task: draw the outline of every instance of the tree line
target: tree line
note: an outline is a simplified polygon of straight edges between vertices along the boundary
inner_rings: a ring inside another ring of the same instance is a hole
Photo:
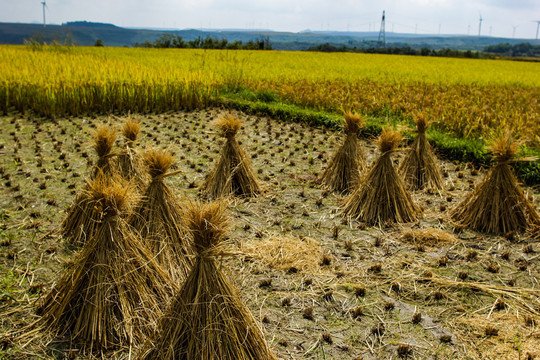
[[[494,55],[476,51],[466,50],[459,50],[447,48],[438,50],[425,47],[419,49],[415,49],[409,46],[394,46],[384,47],[380,46],[360,47],[337,46],[327,43],[311,47],[306,50],[308,51],[337,52],[349,52],[375,54],[407,55],[426,56],[452,57],[463,58],[494,58]]]
[[[140,43],[136,43],[134,47],[159,48],[183,48],[206,49],[219,49],[242,50],[272,50],[272,45],[268,37],[250,40],[246,43],[238,40],[230,42],[226,39],[218,39],[208,36],[204,39],[200,36],[195,39],[187,41],[182,38],[181,36],[172,34],[164,34],[153,42],[147,41]]]
[[[540,45],[533,45],[529,43],[521,43],[513,45],[506,43],[500,43],[502,44],[491,45],[484,48],[484,51],[502,56],[519,57],[540,57]]]
[[[532,45],[529,43],[522,43],[513,45],[507,44],[501,44],[486,46],[483,51],[461,50],[446,48],[437,50],[426,47],[419,49],[415,49],[408,46],[394,46],[384,47],[380,46],[354,47],[343,45],[333,45],[329,43],[319,45],[310,47],[306,51],[335,52],[346,52],[369,53],[385,54],[404,55],[431,56],[465,58],[475,58],[492,59],[498,56],[519,57],[540,57],[540,45]]]

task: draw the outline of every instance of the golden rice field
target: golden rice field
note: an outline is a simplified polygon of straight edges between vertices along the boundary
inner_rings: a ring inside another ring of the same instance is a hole
[[[540,63],[494,60],[459,59],[385,55],[265,51],[240,51],[169,49],[95,48],[49,46],[38,48],[19,46],[0,46],[0,110],[6,113],[15,109],[21,112],[32,111],[45,116],[70,115],[117,112],[158,112],[167,110],[199,108],[219,103],[220,97],[225,91],[245,86],[255,91],[270,91],[276,93],[284,102],[325,111],[340,112],[343,107],[353,107],[366,114],[376,116],[390,116],[406,120],[413,112],[421,110],[428,113],[437,126],[459,136],[481,136],[500,126],[510,126],[515,132],[532,134],[531,140],[538,145],[540,138]]]

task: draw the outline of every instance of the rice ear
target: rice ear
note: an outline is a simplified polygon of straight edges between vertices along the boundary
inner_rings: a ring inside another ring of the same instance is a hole
[[[455,236],[443,230],[434,228],[427,228],[425,229],[411,229],[404,231],[400,237],[400,241],[413,244],[430,246],[431,247],[440,247],[446,245],[451,245],[460,241]]]
[[[86,180],[86,185],[77,195],[74,201],[68,208],[60,226],[60,232],[63,238],[70,243],[77,245],[83,245],[95,232],[102,222],[104,214],[109,210],[120,211],[122,215],[127,215],[130,210],[130,204],[134,199],[134,195],[132,191],[131,184],[118,176],[109,176],[99,169],[95,177]]]
[[[105,157],[111,153],[113,147],[116,140],[117,134],[116,130],[110,127],[101,125],[97,127],[97,129],[93,136],[94,142],[94,148],[99,158]]]
[[[426,114],[422,112],[417,112],[414,116],[415,122],[417,129],[417,133],[421,134],[425,133],[429,125],[429,121]]]
[[[235,136],[241,127],[242,123],[240,119],[231,113],[227,113],[220,117],[214,122],[214,126],[216,126],[223,134],[227,138]]]
[[[78,245],[84,244],[88,238],[92,236],[101,221],[101,216],[100,212],[96,211],[95,202],[92,198],[92,193],[96,193],[106,186],[106,182],[109,177],[104,176],[103,172],[99,172],[94,178],[87,180],[87,189],[79,192],[72,203],[67,209],[66,214],[60,225],[60,233],[67,242]]]
[[[382,154],[396,150],[402,140],[402,136],[401,133],[388,127],[384,127],[381,134],[377,140],[377,144],[379,149]]]
[[[174,163],[174,158],[170,152],[166,150],[158,149],[148,149],[144,154],[143,158],[149,173],[152,178],[165,174],[170,168]]]
[[[88,198],[94,203],[94,210],[101,214],[102,216],[117,215],[122,215],[128,213],[130,205],[136,197],[132,185],[119,176],[115,176],[112,178],[107,177],[101,173],[97,180],[89,181],[88,184],[88,188],[83,190]]]
[[[148,176],[142,156],[139,150],[135,146],[133,141],[129,140],[118,153],[117,167],[118,171],[122,177],[129,181],[133,182],[139,192],[143,191],[146,185],[148,178]]]
[[[344,124],[343,126],[345,133],[350,134],[357,134],[359,130],[363,128],[365,123],[365,119],[359,114],[348,111],[347,110],[344,114]]]
[[[193,202],[188,203],[185,215],[185,222],[193,240],[194,249],[199,256],[207,256],[213,253],[212,250],[218,247],[223,241],[229,226],[229,220],[226,211],[225,203],[216,201],[203,205]]]
[[[509,130],[505,130],[507,131],[501,132],[493,137],[490,144],[489,149],[492,153],[494,157],[494,160],[498,163],[504,163],[513,160],[516,156],[522,143],[514,138],[512,134]]]
[[[117,153],[112,152],[113,147],[116,140],[117,134],[116,130],[110,126],[100,125],[97,129],[93,136],[94,144],[94,148],[98,157],[96,164],[91,174],[91,178],[95,177],[100,171],[107,175],[112,176],[117,173],[117,169],[111,161],[111,157],[117,155]]]
[[[422,190],[427,188],[434,189],[443,189],[443,180],[435,156],[427,139],[425,131],[428,124],[428,121],[423,113],[416,114],[417,136],[411,145],[399,167],[399,172],[412,190]]]
[[[132,142],[136,141],[138,136],[140,132],[140,124],[137,120],[130,117],[125,121],[122,129],[122,133],[125,138],[129,141]]]

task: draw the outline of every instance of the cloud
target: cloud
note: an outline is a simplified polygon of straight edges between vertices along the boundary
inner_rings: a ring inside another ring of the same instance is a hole
[[[298,31],[308,28],[317,30],[324,29],[367,31],[375,31],[379,29],[382,11],[386,10],[388,31],[393,27],[399,32],[437,33],[440,27],[443,33],[467,33],[469,26],[472,34],[476,33],[480,11],[484,19],[483,26],[486,35],[491,27],[494,35],[512,36],[513,25],[519,25],[515,35],[532,38],[536,32],[535,18],[540,16],[540,0],[380,0],[376,2],[369,0],[268,0],[264,1],[240,0],[99,0],[90,1],[70,0],[47,0],[49,7],[47,14],[48,22],[59,23],[80,20],[113,23],[120,26],[139,27],[166,27],[189,28],[209,27],[222,28],[270,28],[275,30]],[[40,0],[0,0],[2,9],[0,16],[1,22],[29,22],[42,20]]]

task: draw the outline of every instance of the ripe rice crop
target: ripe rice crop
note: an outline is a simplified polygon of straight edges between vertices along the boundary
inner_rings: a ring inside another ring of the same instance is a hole
[[[267,51],[263,52],[183,49],[75,48],[45,46],[39,49],[21,46],[0,46],[0,111],[6,112],[12,108],[22,112],[29,110],[50,117],[65,114],[73,115],[100,112],[157,112],[182,108],[189,109],[216,104],[224,91],[246,87],[254,91],[269,91],[275,93],[284,102],[315,109],[341,113],[343,106],[350,107],[368,115],[395,117],[409,121],[416,110],[423,110],[435,127],[462,137],[486,135],[492,128],[510,126],[516,134],[526,129],[537,146],[540,141],[540,80],[538,63],[500,60],[459,59],[388,55]]]
[[[0,63],[2,67],[0,74],[0,107],[5,111],[11,106],[22,113],[30,109],[40,115],[51,117],[58,115],[69,114],[73,115],[116,111],[127,112],[158,112],[176,108],[194,108],[209,105],[217,98],[216,86],[213,82],[211,74],[205,73],[194,53],[187,58],[183,56],[164,57],[136,49],[107,49],[101,52],[91,48],[69,48],[62,51],[53,46],[44,46],[41,51],[34,51],[24,47],[2,47],[0,54]]]

